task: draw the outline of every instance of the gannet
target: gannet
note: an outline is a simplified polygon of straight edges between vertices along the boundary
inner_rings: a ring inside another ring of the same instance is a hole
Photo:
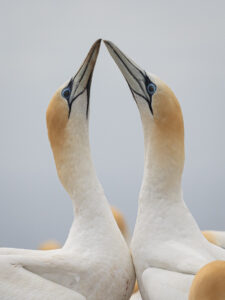
[[[0,290],[1,300],[48,299],[60,299],[93,300],[106,299],[110,300],[129,299],[132,292],[135,280],[135,274],[130,251],[114,219],[109,205],[97,176],[92,162],[89,143],[88,127],[90,92],[91,80],[101,41],[97,40],[91,48],[84,62],[74,77],[59,88],[53,97],[48,107],[46,116],[49,140],[51,145],[59,178],[72,200],[74,208],[75,217],[67,239],[62,249],[45,251],[16,249],[2,249],[0,257]]]
[[[202,232],[205,238],[210,242],[220,247],[225,248],[225,232],[223,231],[222,231],[207,230]]]
[[[214,261],[202,267],[196,275],[191,286],[188,300],[224,300],[225,298],[225,283],[224,285],[225,277],[225,261]]]
[[[181,183],[184,163],[184,129],[182,113],[179,103],[171,89],[160,79],[155,75],[147,73],[130,59],[111,42],[105,41],[108,50],[124,76],[128,84],[139,110],[143,126],[145,151],[144,172],[139,198],[137,219],[131,243],[131,247],[139,288],[143,299],[160,300],[187,299],[190,286],[195,275],[201,267],[214,260],[225,260],[225,250],[208,242],[204,237],[194,219],[183,200]]]
[[[41,243],[38,248],[40,250],[50,250],[57,249],[61,248],[61,244],[58,241],[54,240],[48,240],[46,241]]]

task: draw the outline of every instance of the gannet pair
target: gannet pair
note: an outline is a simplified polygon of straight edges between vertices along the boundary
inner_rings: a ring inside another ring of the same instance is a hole
[[[102,299],[113,300],[127,300],[132,293],[135,280],[134,269],[129,249],[115,221],[101,185],[98,179],[92,162],[89,143],[88,126],[89,112],[90,90],[92,76],[100,46],[100,39],[91,48],[83,64],[74,77],[59,88],[53,97],[49,105],[46,116],[47,120],[48,134],[52,149],[59,178],[73,202],[75,218],[65,244],[62,249],[45,251],[18,249],[10,249],[4,248],[0,249],[0,300],[7,300],[42,299],[49,300],[57,299],[73,300],[98,300]]]
[[[207,242],[183,200],[181,184],[184,162],[184,129],[182,113],[179,103],[171,89],[155,75],[146,73],[143,69],[139,67],[111,42],[105,41],[108,50],[124,76],[127,82],[138,107],[143,125],[145,153],[144,175],[139,198],[138,213],[134,232],[131,243],[131,247],[138,283],[143,300],[180,300],[187,299],[192,280],[199,269],[208,263],[215,260],[225,260],[225,250]]]

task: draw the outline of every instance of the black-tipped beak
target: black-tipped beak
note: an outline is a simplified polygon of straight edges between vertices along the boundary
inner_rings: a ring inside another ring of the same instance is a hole
[[[109,52],[125,78],[130,88],[132,93],[138,95],[143,98],[148,102],[150,109],[152,113],[151,102],[151,98],[147,90],[147,87],[150,81],[150,80],[145,71],[141,68],[127,56],[114,44],[110,41],[103,40]]]
[[[93,44],[80,68],[76,74],[73,79],[73,84],[72,95],[76,90],[76,95],[80,93],[82,93],[82,91],[88,87],[90,87],[90,83],[92,78],[93,71],[95,66],[98,55],[101,42],[101,38]]]
[[[67,99],[69,107],[69,115],[71,110],[72,104],[76,99],[78,97],[82,94],[87,90],[87,95],[88,99],[87,104],[87,114],[88,116],[89,100],[90,90],[92,78],[93,73],[96,62],[98,55],[101,42],[101,38],[93,44],[80,68],[74,77],[72,77],[66,88],[63,90],[68,90],[68,97],[64,96]]]

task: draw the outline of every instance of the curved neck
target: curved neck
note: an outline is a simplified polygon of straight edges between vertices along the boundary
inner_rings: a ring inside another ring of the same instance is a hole
[[[100,200],[104,193],[95,171],[91,156],[89,141],[88,124],[88,120],[82,115],[78,116],[74,116],[66,128],[67,134],[67,138],[64,143],[60,159],[57,165],[58,174],[61,181],[73,201],[76,214],[78,214],[80,210],[86,210],[93,205],[96,205],[95,200],[96,196],[101,195]],[[73,129],[76,128],[76,131]]]
[[[182,189],[181,184],[184,160],[184,149],[183,128],[175,135],[171,135],[169,127],[167,132],[155,123],[150,123],[142,118],[143,124],[145,144],[145,157],[144,174],[139,198],[138,213],[133,238],[133,247],[139,247],[140,243],[149,243],[153,249],[157,249],[156,245],[160,245],[166,241],[173,240],[177,242],[189,238],[196,241],[202,240],[202,235],[197,224],[183,201]]]
[[[71,198],[73,203],[75,218],[68,237],[64,247],[72,248],[78,244],[86,243],[91,243],[91,237],[94,236],[103,242],[104,241],[102,232],[105,232],[105,236],[108,236],[109,228],[112,229],[115,225],[113,217],[102,187],[97,177],[91,157],[88,132],[88,120],[81,115],[76,117],[66,129],[69,137],[71,138],[66,139],[64,144],[63,151],[60,162],[57,167],[58,173],[61,181]],[[74,128],[78,129],[74,132]],[[69,133],[73,131],[73,135]]]
[[[91,236],[99,236],[101,230],[109,232],[109,228],[116,228],[114,219],[100,183],[97,177],[93,164],[90,151],[87,113],[87,94],[84,93],[74,101],[68,119],[68,106],[66,101],[62,101],[61,96],[57,94],[50,103],[46,115],[49,138],[54,156],[56,166],[59,178],[62,184],[72,200],[74,209],[74,213],[76,216],[70,231],[66,244],[69,247],[75,247],[77,239],[81,238],[81,233],[86,235],[82,242],[87,241],[91,241]]]
[[[178,201],[182,198],[181,185],[182,176],[184,161],[184,145],[183,130],[178,130],[177,134],[174,134],[173,128],[162,126],[154,120],[152,118],[149,114],[141,114],[144,136],[145,150],[144,173],[140,195],[140,204],[146,207],[151,207],[155,204],[158,205],[159,201],[170,202]]]

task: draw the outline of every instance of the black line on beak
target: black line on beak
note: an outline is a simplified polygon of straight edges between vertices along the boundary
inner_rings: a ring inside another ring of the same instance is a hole
[[[150,110],[153,116],[152,101],[152,97],[149,93],[149,99],[145,97],[145,92],[141,84],[140,85],[140,80],[136,78],[136,77],[132,72],[119,54],[111,45],[111,44],[106,41],[105,42],[112,50],[122,63],[123,65],[138,84],[140,88],[143,93],[143,95],[134,90],[133,90],[125,76],[124,76],[127,83],[130,89],[136,103],[135,95],[134,97],[135,94],[139,96],[145,100],[148,104]],[[138,67],[136,67],[130,59],[126,56],[125,55],[126,60],[143,76],[143,80],[146,88],[147,83],[151,82],[151,81],[144,70],[144,74]]]
[[[110,44],[106,42],[110,47],[113,51],[115,54],[119,59],[130,74],[135,80],[136,81],[143,92],[144,94],[144,91],[139,81],[134,75],[122,59],[116,51]],[[145,75],[135,66],[133,64],[130,60],[128,60],[133,66],[134,68],[140,72],[143,77]]]
[[[87,89],[87,103],[86,118],[88,118],[89,107],[90,95],[90,90],[92,78],[94,68],[93,68],[89,76],[89,78],[86,85],[80,93],[74,97],[73,97],[71,101],[66,101],[68,102],[69,110],[68,119],[70,116],[70,115],[72,107],[73,102],[81,95],[83,94],[86,89]],[[79,81],[76,90],[75,88],[74,94],[75,94],[79,86],[79,85],[83,78],[86,72],[90,62],[92,58],[95,51],[95,48],[94,48],[89,58],[85,68]],[[70,87],[71,89],[71,91],[76,77],[83,65],[82,65],[76,74],[70,81],[67,87]]]

